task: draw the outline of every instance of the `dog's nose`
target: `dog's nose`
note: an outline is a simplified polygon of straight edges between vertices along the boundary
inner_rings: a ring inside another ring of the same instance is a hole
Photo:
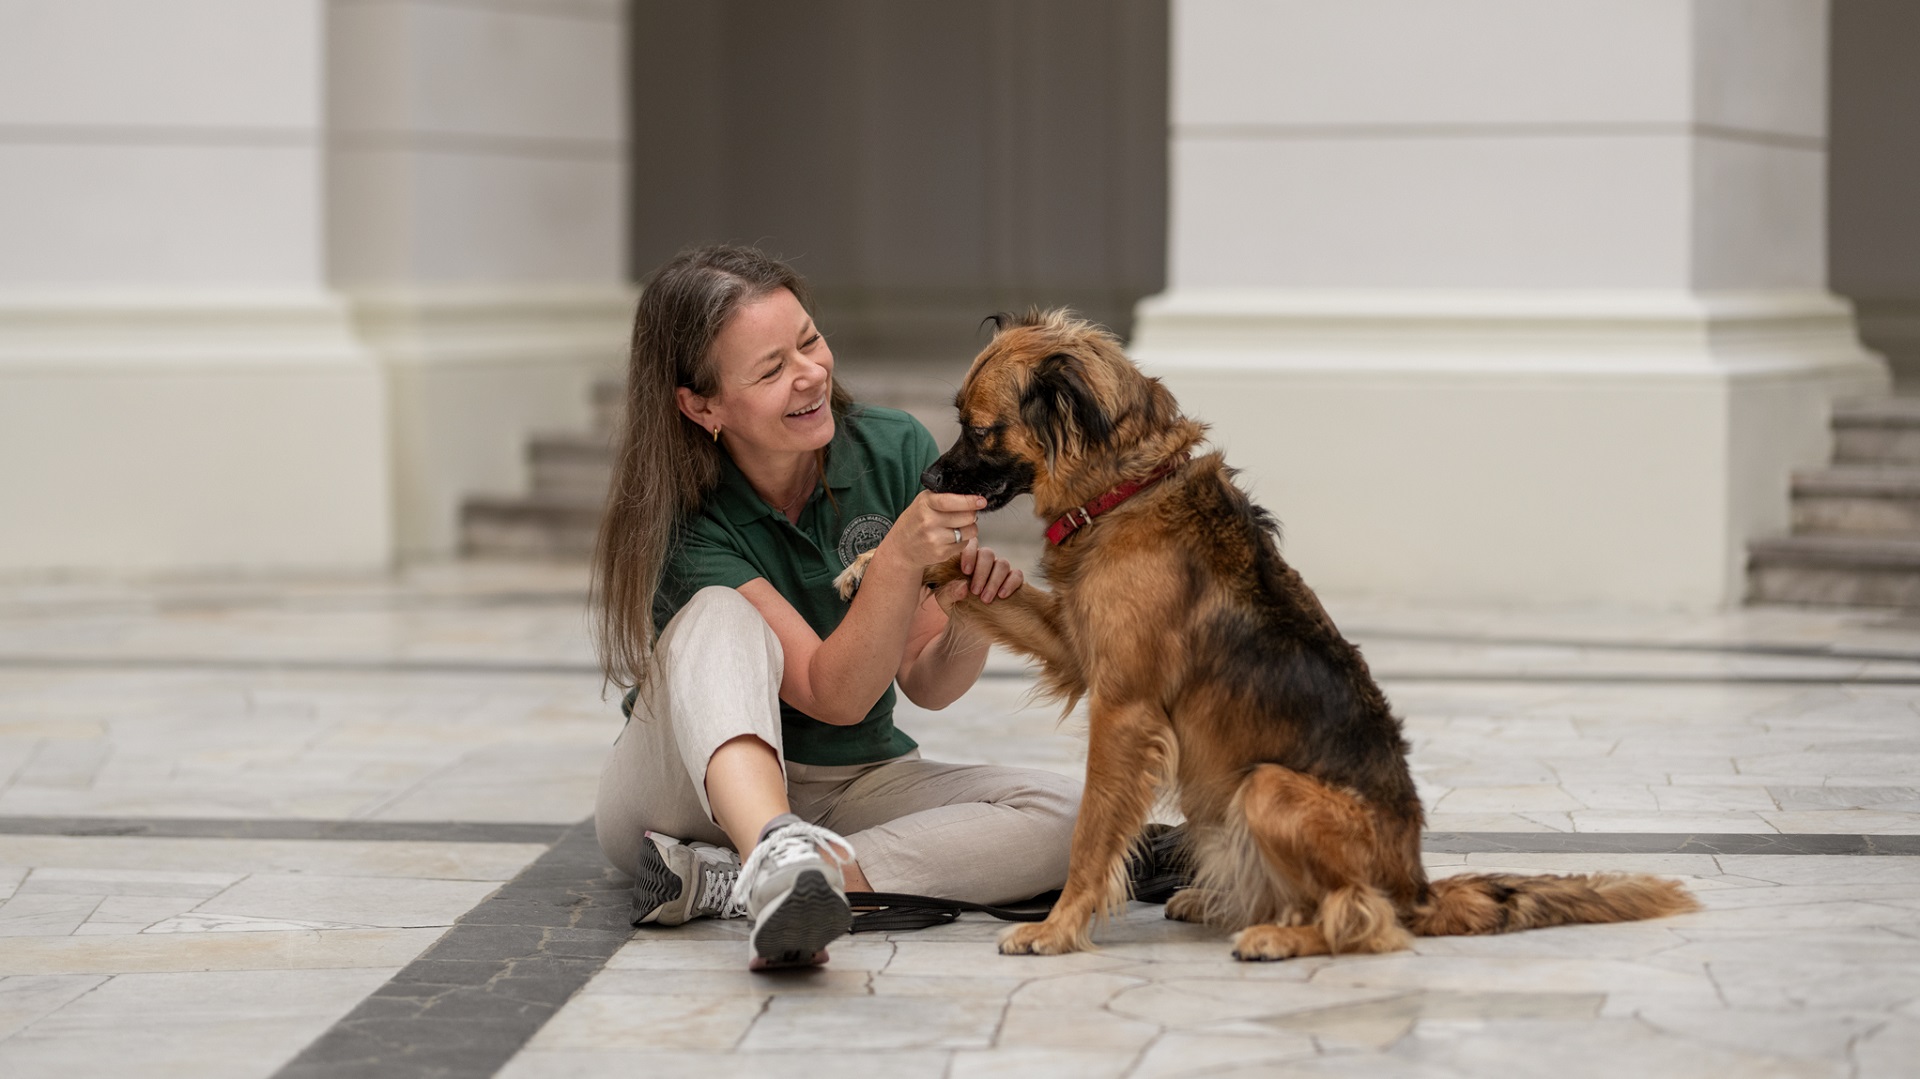
[[[936,461],[924,470],[920,478],[923,487],[928,490],[938,492],[943,490],[944,473],[940,463]]]

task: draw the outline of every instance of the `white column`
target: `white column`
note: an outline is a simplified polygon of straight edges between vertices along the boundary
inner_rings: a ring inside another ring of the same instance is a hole
[[[325,282],[320,148],[323,23],[319,0],[0,0],[0,572],[60,568],[176,569],[213,566],[373,566],[387,560],[390,533],[383,392],[377,369]]]
[[[331,0],[329,10],[328,248],[333,282],[352,299],[357,326],[384,363],[391,409],[397,541],[402,555],[445,555],[455,546],[457,505],[464,494],[523,490],[525,436],[541,429],[585,428],[591,380],[621,370],[632,312],[626,269],[625,5],[619,0],[490,0],[484,4],[415,0]]]
[[[1849,308],[1825,291],[1826,3],[1810,0],[1174,0],[1172,182],[1169,290],[1141,304],[1133,350],[1202,419],[1286,526],[1286,553],[1315,587],[1413,597],[1499,601],[1591,601],[1708,606],[1739,600],[1746,539],[1787,530],[1787,471],[1824,460],[1829,399],[1884,391],[1885,366],[1858,345]]]

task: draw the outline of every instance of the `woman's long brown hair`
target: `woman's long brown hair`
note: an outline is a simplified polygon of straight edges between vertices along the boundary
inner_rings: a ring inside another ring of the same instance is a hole
[[[614,473],[594,555],[595,636],[602,668],[608,681],[623,688],[647,682],[655,633],[652,607],[680,520],[696,512],[719,480],[722,447],[678,410],[675,390],[682,386],[703,397],[717,396],[719,384],[710,346],[739,307],[784,287],[812,314],[811,296],[802,278],[784,263],[750,247],[719,245],[685,250],[645,279],[637,306]],[[837,422],[843,421],[852,401],[835,379],[830,404]]]

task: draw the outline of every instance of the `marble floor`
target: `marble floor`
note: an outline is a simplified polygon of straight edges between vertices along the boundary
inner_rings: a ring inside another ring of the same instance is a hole
[[[1431,938],[1398,955],[1235,964],[1221,937],[1137,904],[1098,933],[1098,951],[1053,959],[999,957],[992,920],[846,939],[819,973],[748,975],[739,922],[628,931],[619,877],[599,863],[587,829],[598,765],[620,721],[593,663],[577,567],[465,562],[374,578],[0,581],[0,1076],[154,1076],[495,1075],[1108,1076],[1383,1075],[1909,1076],[1920,1068],[1920,624],[1891,612],[1762,609],[1703,615],[1594,610],[1487,610],[1326,597],[1405,717],[1429,819],[1431,872],[1639,870],[1685,879],[1705,909],[1654,923],[1564,928],[1489,938]],[[1077,720],[1026,704],[1031,682],[1018,665],[999,659],[969,697],[942,713],[901,710],[928,757],[1080,770]]]

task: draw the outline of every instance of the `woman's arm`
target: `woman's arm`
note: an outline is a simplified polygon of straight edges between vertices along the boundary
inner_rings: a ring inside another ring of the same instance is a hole
[[[989,652],[990,638],[965,622],[948,617],[951,606],[970,591],[986,605],[1017,592],[1025,581],[1022,572],[988,548],[977,548],[971,540],[961,555],[961,572],[971,575],[968,579],[954,581],[927,595],[915,617],[897,679],[907,698],[922,707],[937,711],[956,701],[978,680]]]
[[[986,500],[974,496],[923,492],[903,511],[873,555],[852,606],[838,628],[824,640],[766,579],[755,579],[738,589],[758,609],[782,644],[785,661],[780,696],[790,705],[823,722],[846,726],[861,722],[901,669],[916,615],[926,594],[921,581],[925,566],[953,556],[953,531],[973,534],[975,516]]]

